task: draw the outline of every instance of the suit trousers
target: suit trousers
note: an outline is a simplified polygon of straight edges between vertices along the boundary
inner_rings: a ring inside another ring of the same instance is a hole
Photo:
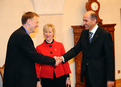
[[[89,77],[88,69],[88,65],[86,65],[85,76],[85,86],[88,87],[92,87]]]
[[[66,87],[66,76],[65,75],[57,78],[55,76],[55,72],[53,78],[54,79],[44,78],[41,77],[41,81],[42,87]]]

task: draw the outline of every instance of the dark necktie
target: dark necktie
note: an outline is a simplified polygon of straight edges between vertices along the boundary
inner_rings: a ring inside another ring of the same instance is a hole
[[[89,33],[89,43],[91,43],[92,39],[92,34],[94,33],[90,32]]]

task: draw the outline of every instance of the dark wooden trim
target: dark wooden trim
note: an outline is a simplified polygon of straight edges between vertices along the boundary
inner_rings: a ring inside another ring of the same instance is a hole
[[[0,66],[0,75],[2,79],[3,82],[3,75],[4,71],[1,70],[4,70],[4,64],[1,68]]]
[[[121,79],[117,79],[115,82],[116,86],[114,87],[121,87]]]

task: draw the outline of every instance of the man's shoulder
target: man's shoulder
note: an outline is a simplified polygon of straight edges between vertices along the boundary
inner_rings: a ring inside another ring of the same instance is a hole
[[[99,26],[99,29],[101,29],[101,32],[104,33],[108,33],[110,32],[106,29]]]
[[[88,34],[89,30],[84,29],[83,31],[82,29],[81,35],[86,34]]]
[[[24,33],[25,33],[25,29],[21,26],[21,27],[15,30],[12,34]]]
[[[13,38],[16,39],[14,38],[19,39],[23,36],[28,36],[25,30],[23,30],[25,29],[21,27],[19,28],[12,33],[10,37],[11,38]]]

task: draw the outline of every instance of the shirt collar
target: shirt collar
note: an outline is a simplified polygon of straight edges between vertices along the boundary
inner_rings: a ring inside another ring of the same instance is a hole
[[[92,32],[94,35],[99,26],[96,24],[96,26],[90,31],[88,32]]]
[[[23,26],[23,27],[28,35],[29,35],[29,34],[26,28]]]

